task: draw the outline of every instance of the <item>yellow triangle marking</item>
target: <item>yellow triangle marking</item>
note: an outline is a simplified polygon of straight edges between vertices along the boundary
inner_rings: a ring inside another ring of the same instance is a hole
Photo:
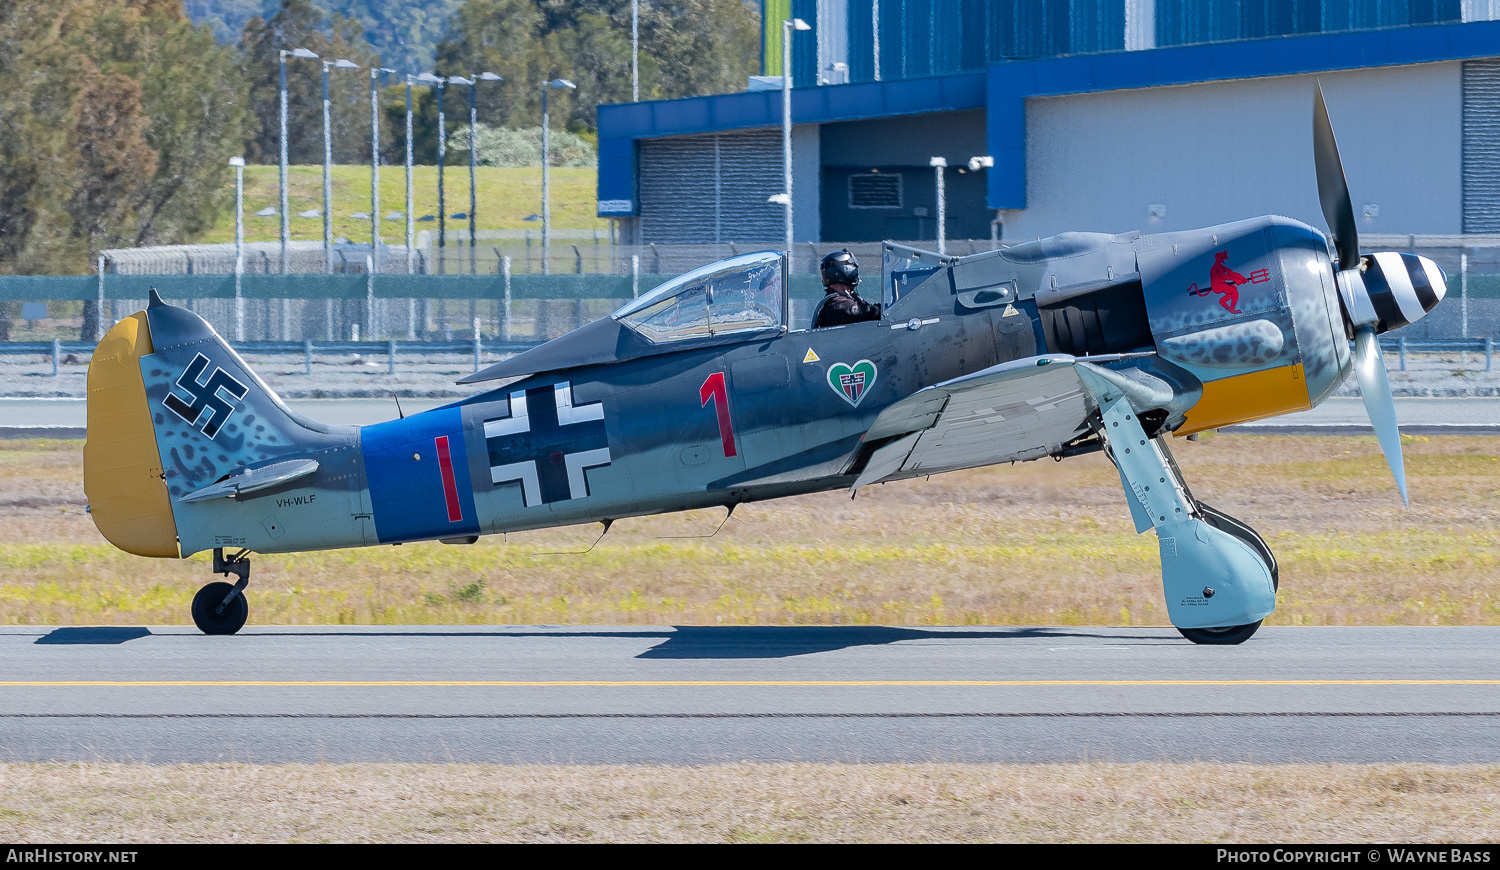
[[[1015,308],[1013,304],[1007,304],[1007,305],[1002,315],[1003,317],[1016,316],[1020,313]]]
[[[809,348],[806,353],[803,360],[804,363],[811,363],[820,361],[820,357],[815,352],[812,348]]]

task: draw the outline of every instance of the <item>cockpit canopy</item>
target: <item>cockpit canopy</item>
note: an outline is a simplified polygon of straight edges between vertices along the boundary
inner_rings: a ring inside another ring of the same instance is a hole
[[[766,251],[743,255],[709,265],[685,274],[658,287],[622,307],[613,314],[614,319],[652,343],[664,343],[736,333],[783,328],[787,321],[787,287],[784,257],[778,252]]]

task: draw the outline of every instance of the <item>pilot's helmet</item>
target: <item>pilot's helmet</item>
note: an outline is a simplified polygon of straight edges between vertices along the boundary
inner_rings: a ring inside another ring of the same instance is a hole
[[[827,254],[823,259],[820,268],[824,286],[835,284],[844,284],[855,287],[860,281],[857,261],[852,253],[847,249]]]

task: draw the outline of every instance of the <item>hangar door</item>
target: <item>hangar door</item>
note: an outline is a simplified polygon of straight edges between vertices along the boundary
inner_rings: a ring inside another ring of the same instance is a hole
[[[1463,203],[1463,233],[1487,233],[1500,232],[1500,60],[1483,60],[1463,62],[1463,141],[1462,145]]]
[[[692,244],[735,242],[767,242],[782,239],[785,233],[783,208],[766,200],[783,189],[781,136],[775,129],[642,140],[639,145],[639,179],[640,225],[643,243]]]

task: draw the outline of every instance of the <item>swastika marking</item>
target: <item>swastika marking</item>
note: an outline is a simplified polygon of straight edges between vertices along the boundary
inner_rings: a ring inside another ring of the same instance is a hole
[[[206,381],[200,382],[199,378],[208,365],[209,359],[199,352],[176,381],[174,387],[190,396],[190,401],[185,401],[170,390],[163,403],[166,408],[178,416],[190,426],[195,427],[202,421],[201,431],[207,438],[214,439],[233,413],[237,402],[245,397],[249,389],[217,365]]]

